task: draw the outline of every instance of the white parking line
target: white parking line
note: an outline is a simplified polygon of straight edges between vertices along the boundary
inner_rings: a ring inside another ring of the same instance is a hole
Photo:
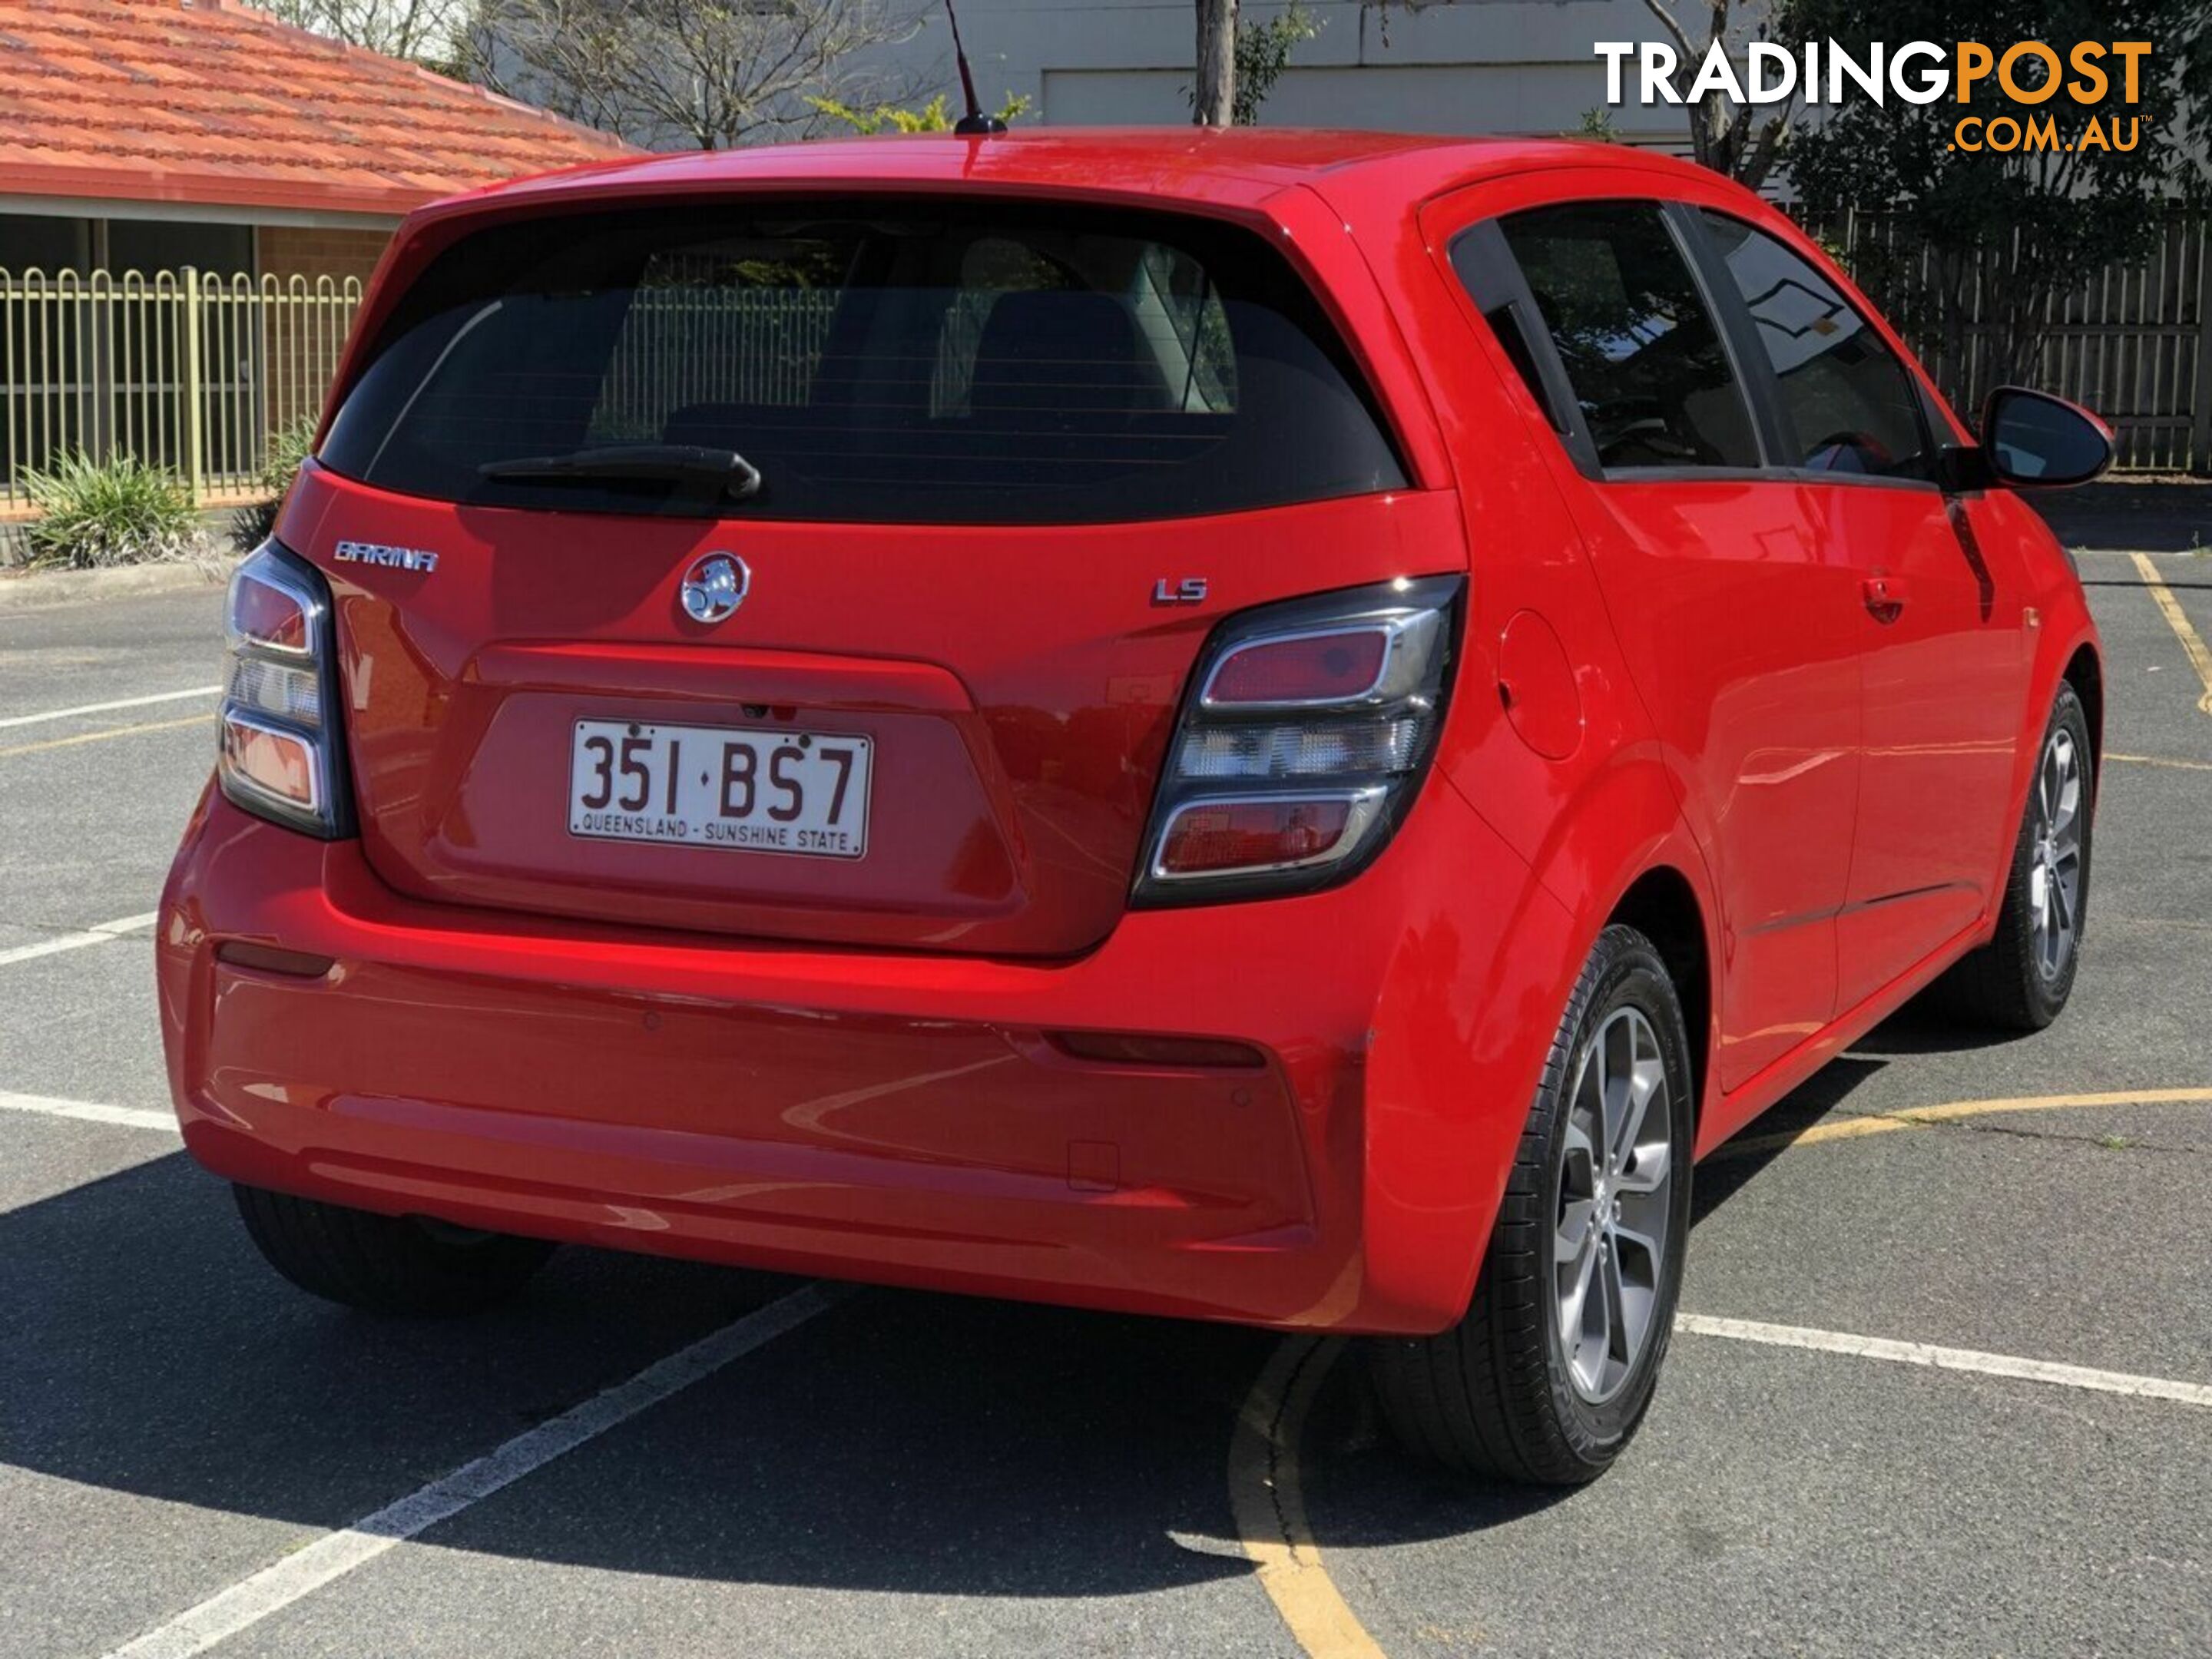
[[[0,1091],[0,1109],[162,1132],[173,1135],[179,1133],[178,1121],[171,1113]]]
[[[152,927],[158,919],[158,912],[150,912],[96,925],[86,930],[60,934],[50,939],[0,951],[0,967],[106,943]]]
[[[117,1649],[105,1659],[189,1659],[357,1568],[715,1372],[835,1305],[848,1292],[842,1287],[811,1284],[749,1314],[344,1529],[325,1535]]]
[[[131,698],[119,699],[0,719],[0,730],[167,702],[214,696],[222,691],[220,684]]]
[[[2212,1385],[2107,1370],[2020,1357],[1765,1322],[1685,1313],[1676,1316],[1675,1329],[1680,1332],[2081,1389],[2212,1408]]]

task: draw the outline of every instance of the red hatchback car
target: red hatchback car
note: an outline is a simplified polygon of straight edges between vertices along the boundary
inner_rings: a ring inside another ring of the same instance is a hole
[[[2069,404],[2008,391],[1972,438],[1850,283],[1772,208],[1686,164],[1586,144],[1189,129],[840,143],[621,163],[489,190],[422,210],[400,230],[360,319],[313,460],[231,591],[219,773],[188,828],[163,900],[158,963],[169,1071],[187,1146],[236,1188],[247,1228],[279,1271],[313,1291],[380,1311],[458,1311],[512,1292],[560,1240],[988,1295],[1372,1335],[1381,1397],[1410,1443],[1465,1468],[1550,1483],[1590,1478],[1626,1443],[1652,1394],[1687,1244],[1691,1164],[1938,975],[1976,1017],[2039,1027],[2067,1000],[2082,932],[2102,697],[2098,641],[2069,558],[2011,487],[2094,476],[2110,434]]]

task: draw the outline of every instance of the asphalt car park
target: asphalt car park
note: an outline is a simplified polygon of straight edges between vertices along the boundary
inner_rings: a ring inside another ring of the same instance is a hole
[[[1684,1310],[1651,1417],[1620,1466],[1591,1488],[1543,1497],[1455,1484],[1389,1449],[1343,1347],[1267,1334],[860,1289],[571,1249],[510,1309],[467,1322],[385,1322],[315,1303],[274,1279],[167,1127],[147,932],[163,870],[210,761],[217,590],[0,610],[0,1654],[1242,1653],[2197,1654],[2212,1641],[2212,1303],[2203,1194],[2212,1181],[2212,561],[2128,524],[2080,559],[2107,649],[2108,747],[2084,970],[2067,1014],[2040,1036],[1979,1044],[1908,1010],[1700,1167]]]

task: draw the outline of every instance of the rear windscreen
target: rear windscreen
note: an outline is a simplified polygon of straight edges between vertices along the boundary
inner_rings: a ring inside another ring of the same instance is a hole
[[[1403,487],[1404,472],[1354,367],[1311,294],[1278,254],[1249,231],[1194,218],[1007,203],[924,205],[899,201],[752,204],[536,217],[473,233],[440,255],[398,304],[332,422],[319,457],[334,471],[395,492],[482,506],[839,521],[938,523],[1066,523],[1204,514]],[[699,456],[738,455],[744,488],[701,489]]]

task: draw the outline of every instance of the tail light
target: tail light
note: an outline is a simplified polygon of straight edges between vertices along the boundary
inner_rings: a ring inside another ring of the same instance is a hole
[[[1266,606],[1229,619],[1208,642],[1186,697],[1153,812],[1133,902],[1161,905],[1306,891],[1348,878],[1382,850],[1409,805],[1435,745],[1449,690],[1463,579],[1454,576],[1401,580]]]
[[[350,833],[349,799],[344,789],[338,732],[334,633],[328,591],[319,572],[270,541],[241,562],[230,582],[225,620],[230,665],[221,719],[217,775],[224,797],[247,811],[325,839]]]

